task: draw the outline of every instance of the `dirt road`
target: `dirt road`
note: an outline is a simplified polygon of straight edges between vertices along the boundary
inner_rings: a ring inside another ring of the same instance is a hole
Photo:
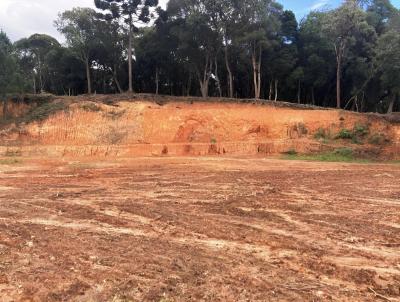
[[[22,164],[0,165],[0,301],[285,301],[400,301],[400,165],[373,165],[313,163],[268,159],[198,158],[138,158],[111,162],[83,162],[24,160]]]

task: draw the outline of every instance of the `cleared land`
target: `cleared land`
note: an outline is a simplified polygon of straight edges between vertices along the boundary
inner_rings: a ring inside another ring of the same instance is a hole
[[[257,159],[213,158],[139,158],[130,160],[78,162],[31,160],[0,162],[0,301],[378,301],[400,301],[400,166],[396,164],[378,165],[323,163]]]

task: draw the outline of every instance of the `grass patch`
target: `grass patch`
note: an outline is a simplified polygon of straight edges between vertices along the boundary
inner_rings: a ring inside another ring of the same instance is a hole
[[[361,163],[369,163],[372,161],[365,159],[357,158],[354,154],[353,150],[350,148],[341,148],[332,152],[328,152],[319,154],[306,155],[292,154],[285,154],[282,159],[293,160],[318,161],[323,162],[338,162]]]
[[[69,107],[63,102],[47,102],[42,104],[28,112],[25,116],[20,119],[20,122],[30,123],[31,122],[38,121],[42,121],[46,119],[50,116],[56,113],[56,112],[65,110]]]
[[[352,131],[351,131],[347,129],[341,129],[337,135],[336,134],[336,139],[353,139],[354,135],[353,135]]]

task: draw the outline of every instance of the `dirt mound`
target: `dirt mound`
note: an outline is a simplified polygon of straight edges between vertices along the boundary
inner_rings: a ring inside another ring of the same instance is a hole
[[[289,152],[312,153],[348,146],[357,149],[361,149],[360,153],[376,156],[396,157],[399,153],[400,125],[378,115],[353,113],[340,110],[330,110],[289,104],[243,100],[238,101],[213,99],[206,101],[190,98],[153,97],[147,95],[131,96],[91,96],[75,98],[65,98],[37,104],[29,109],[18,110],[13,122],[3,127],[0,133],[1,144],[0,154],[15,153],[30,155],[41,154],[57,156],[141,156],[164,155],[215,155],[219,154],[244,155],[265,155]]]

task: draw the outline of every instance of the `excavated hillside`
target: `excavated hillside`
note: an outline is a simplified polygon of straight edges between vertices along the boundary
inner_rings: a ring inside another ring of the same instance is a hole
[[[125,157],[138,156],[231,155],[262,156],[286,153],[315,153],[328,152],[343,148],[350,148],[360,156],[366,157],[398,159],[400,155],[400,124],[397,116],[386,116],[374,114],[361,114],[340,110],[335,110],[282,103],[225,100],[211,99],[205,101],[193,98],[159,97],[144,95],[138,95],[133,97],[117,96],[68,97],[35,101],[9,101],[0,106],[1,129],[0,134],[0,155],[47,156],[114,156]]]

